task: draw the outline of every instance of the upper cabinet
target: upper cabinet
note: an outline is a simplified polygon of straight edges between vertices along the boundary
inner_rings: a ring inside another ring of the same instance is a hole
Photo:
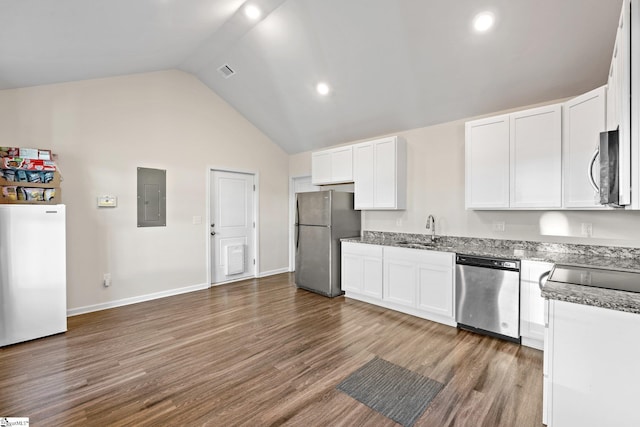
[[[391,136],[367,142],[320,151],[312,153],[312,184],[317,185],[336,184],[354,182],[354,199],[355,209],[362,210],[401,210],[406,208],[406,142],[396,136]]]
[[[608,81],[609,90],[608,94],[609,100],[607,104],[610,110],[607,115],[607,130],[619,129],[619,175],[618,179],[619,187],[619,205],[626,205],[631,204],[631,99],[631,1],[625,0],[623,4],[618,26]],[[636,193],[636,209],[640,207]]]
[[[353,181],[353,146],[345,146],[312,153],[312,184],[316,185],[337,184],[351,182]]]
[[[394,136],[353,145],[354,167],[354,201],[355,209],[366,210],[400,210],[406,208],[406,141]]]
[[[606,207],[599,203],[598,194],[592,184],[591,180],[599,187],[599,171],[596,160],[598,155],[599,133],[605,130],[606,106],[606,88],[602,87],[570,100],[563,105],[563,148],[564,200],[563,206],[569,208],[593,208],[602,209]]]
[[[561,104],[547,106],[510,114],[510,175],[511,179],[510,206],[516,208],[561,208],[561,147],[562,141]]]
[[[561,106],[557,104],[504,115],[487,118],[466,123],[465,160],[465,174],[466,205],[467,209],[548,208],[559,208],[561,204]]]
[[[503,115],[465,123],[465,172],[465,200],[467,209],[496,209],[509,208],[509,115]]]

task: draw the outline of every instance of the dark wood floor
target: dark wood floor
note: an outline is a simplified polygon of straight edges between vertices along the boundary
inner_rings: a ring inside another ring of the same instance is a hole
[[[460,330],[341,297],[330,299],[294,288],[292,275],[285,274],[69,318],[68,333],[0,349],[0,416],[30,417],[31,425],[52,426],[160,425],[257,426],[287,425],[320,426],[393,426],[397,424],[334,388],[341,380],[376,356],[446,384],[415,426],[541,426],[542,400],[542,352]]]

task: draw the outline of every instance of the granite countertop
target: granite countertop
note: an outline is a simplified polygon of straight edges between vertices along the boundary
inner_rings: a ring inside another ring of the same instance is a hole
[[[640,273],[640,249],[603,246],[560,244],[552,244],[536,242],[444,236],[437,236],[435,244],[423,247],[411,245],[411,249],[437,251],[509,259],[546,262],[557,264]],[[541,294],[545,298],[601,307],[640,314],[640,294],[636,293],[554,282],[548,282]],[[358,237],[342,239],[343,242],[349,242],[407,248],[403,241],[422,243],[430,243],[430,235],[365,231],[362,237]]]

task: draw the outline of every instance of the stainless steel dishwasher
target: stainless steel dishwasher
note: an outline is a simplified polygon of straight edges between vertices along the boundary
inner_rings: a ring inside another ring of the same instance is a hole
[[[456,320],[460,328],[520,343],[519,323],[520,289],[520,261],[467,255],[456,254]]]

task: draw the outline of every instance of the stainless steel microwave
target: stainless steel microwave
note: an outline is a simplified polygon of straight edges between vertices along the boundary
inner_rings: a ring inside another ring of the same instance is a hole
[[[622,207],[620,203],[620,152],[619,129],[616,130],[601,132],[599,145],[596,149],[590,163],[589,172],[590,181],[595,190],[599,195],[599,203],[613,207]],[[594,163],[598,160],[599,157],[599,185],[596,182],[593,176]]]

